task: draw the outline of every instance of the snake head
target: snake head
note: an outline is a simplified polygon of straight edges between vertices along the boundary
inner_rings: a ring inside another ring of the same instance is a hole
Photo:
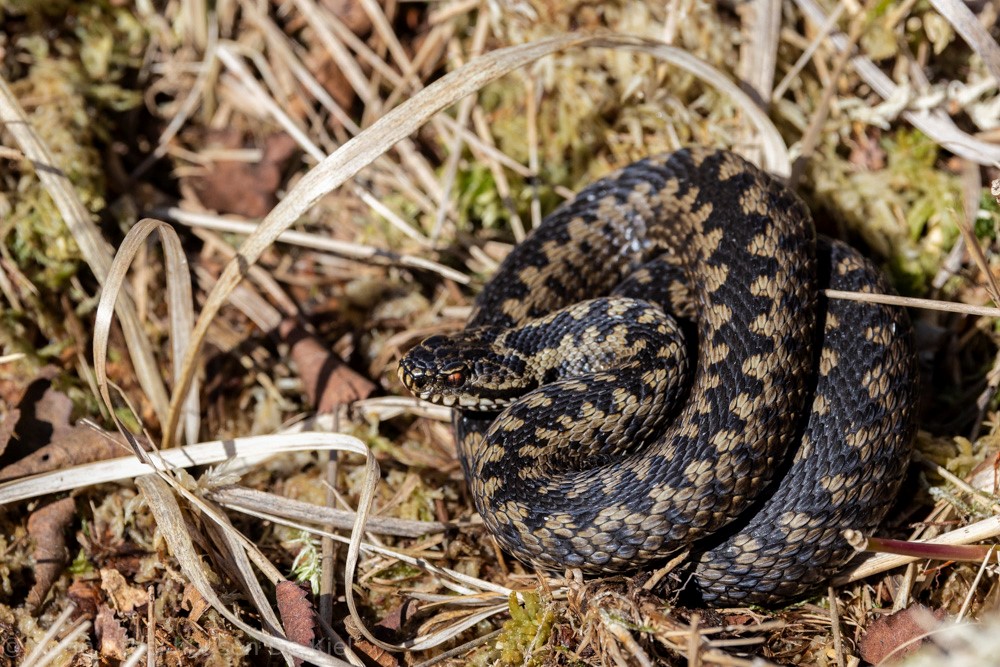
[[[445,335],[431,336],[410,350],[399,362],[398,375],[407,389],[422,399],[441,405],[458,407],[464,410],[494,412],[501,410],[534,386],[526,388],[516,372],[517,364],[512,364],[509,355],[503,356],[497,353],[490,343],[495,337],[490,330],[472,329]]]

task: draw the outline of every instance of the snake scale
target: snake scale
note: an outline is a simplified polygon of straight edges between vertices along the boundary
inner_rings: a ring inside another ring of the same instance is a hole
[[[908,465],[913,436],[916,374],[909,321],[901,308],[821,297],[822,288],[885,293],[890,288],[874,266],[845,244],[816,238],[809,210],[787,186],[728,151],[693,148],[636,162],[589,186],[553,213],[509,254],[477,298],[465,331],[427,339],[400,361],[400,378],[418,396],[457,408],[454,419],[459,455],[476,508],[499,543],[518,558],[546,569],[577,567],[590,572],[627,572],[653,566],[678,552],[688,551],[686,584],[708,605],[777,604],[819,589],[853,554],[843,530],[873,531],[891,505]]]

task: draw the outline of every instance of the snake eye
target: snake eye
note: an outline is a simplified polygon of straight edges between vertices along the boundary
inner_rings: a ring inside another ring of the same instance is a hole
[[[465,376],[462,369],[456,369],[447,374],[445,380],[450,387],[459,387],[465,382]]]

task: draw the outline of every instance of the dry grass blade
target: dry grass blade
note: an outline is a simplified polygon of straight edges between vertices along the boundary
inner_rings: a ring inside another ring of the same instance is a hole
[[[451,590],[473,600],[472,604],[480,606],[493,603],[496,596],[506,600],[514,590],[451,569],[435,566],[423,559],[383,546],[362,541],[359,548],[364,552],[397,560],[448,580],[441,582]],[[337,534],[328,532],[306,524],[290,520],[275,514],[270,514],[248,507],[241,507],[241,511],[248,515],[344,543],[349,545],[350,539]],[[463,600],[448,596],[441,600],[448,604],[461,604]],[[424,641],[419,638],[413,641]],[[478,591],[486,591],[485,595]]]
[[[963,621],[974,599],[976,591],[986,569],[996,552],[996,546],[990,548],[989,553],[983,559],[980,567],[978,570],[975,578],[969,587],[969,591],[955,620],[956,624]],[[1000,564],[1000,559],[997,563]]]
[[[461,284],[469,284],[470,278],[464,274],[441,264],[419,257],[395,253],[363,244],[347,242],[302,232],[284,231],[276,239],[281,242],[311,248],[345,258],[387,265],[397,265],[432,272]],[[161,212],[168,218],[189,226],[245,235],[253,234],[259,227],[256,223],[200,213],[195,213],[175,208],[168,208]]]
[[[35,647],[30,653],[23,657],[22,667],[32,667],[36,665],[45,652],[47,646],[66,625],[69,619],[77,609],[75,604],[70,603],[59,615],[52,623],[41,639],[36,643]]]
[[[409,414],[442,422],[451,423],[452,412],[450,408],[414,398],[390,396],[359,400],[352,407],[366,417],[374,417],[381,421],[388,420],[403,414]]]
[[[66,651],[77,639],[91,628],[91,621],[83,621],[74,626],[72,630],[65,635],[56,646],[36,660],[30,667],[46,667],[57,660],[66,658]],[[26,662],[24,667],[29,667]]]
[[[136,478],[136,483],[142,492],[156,520],[158,528],[185,576],[212,607],[236,627],[257,641],[292,656],[330,667],[350,667],[350,663],[332,657],[321,652],[260,631],[248,625],[232,612],[216,595],[202,561],[194,547],[179,505],[171,488],[161,479],[153,475]]]
[[[983,191],[978,166],[966,161],[963,165],[962,174],[964,215],[958,217],[957,222],[966,246],[980,271],[986,280],[986,290],[995,303],[1000,304],[1000,286],[995,275],[992,271],[976,236],[973,228],[979,208],[978,195]]]
[[[305,521],[345,529],[351,528],[356,518],[356,513],[329,507],[324,507],[247,488],[235,486],[228,486],[211,490],[208,497],[223,506],[240,511],[258,511],[299,521]],[[443,532],[452,526],[441,522],[410,520],[391,517],[373,516],[367,522],[366,531],[379,534],[407,537],[418,537],[429,534]]]
[[[833,636],[837,663],[838,667],[845,667],[844,653],[841,632],[841,628],[840,613],[838,601],[834,588],[828,586],[828,599],[830,607],[830,620]]]
[[[428,660],[418,663],[413,667],[430,667],[451,658],[455,658],[465,655],[472,649],[482,645],[494,639],[500,634],[501,630],[496,630],[447,651]]]
[[[781,98],[795,79],[813,56],[816,50],[837,25],[841,15],[846,7],[846,3],[839,3],[810,41],[806,48],[783,78],[773,90],[771,98],[772,102]]]
[[[765,0],[744,7],[744,34],[746,39],[741,49],[740,77],[758,96],[758,103],[766,106],[772,97],[778,46],[780,42],[781,4],[780,0]]]
[[[207,47],[204,55],[198,66],[198,72],[195,83],[191,87],[178,109],[158,139],[156,148],[130,175],[131,180],[137,179],[167,153],[171,142],[180,131],[191,114],[195,111],[203,97],[215,72],[216,50],[218,43],[218,24],[213,15],[210,24],[210,28]]]
[[[112,318],[115,312],[115,305],[123,293],[128,269],[150,234],[157,232],[163,245],[166,270],[166,301],[169,312],[169,336],[171,343],[174,378],[179,378],[194,319],[191,283],[186,256],[176,231],[166,223],[147,218],[138,222],[125,237],[108,272],[95,318],[94,343],[94,367],[97,386],[109,412],[114,415],[116,404],[112,401],[107,375],[107,356]],[[200,424],[199,396],[197,382],[193,379],[183,404],[184,428],[188,442],[196,442]],[[119,419],[115,417],[119,430],[128,438],[128,430]]]
[[[792,187],[796,186],[804,171],[806,164],[819,144],[821,135],[836,91],[836,84],[867,25],[867,9],[863,9],[852,17],[848,34],[844,44],[838,44],[839,50],[820,100],[810,120],[809,125],[800,142],[800,153],[793,165],[789,183]]]
[[[281,622],[271,605],[257,577],[239,533],[221,512],[217,512],[212,515],[216,522],[207,524],[210,534],[216,538],[216,543],[226,562],[236,574],[243,589],[247,592],[263,622],[265,628],[270,635],[285,637]],[[280,573],[274,572],[270,578],[272,582],[281,580]],[[285,656],[287,661],[289,656]]]
[[[977,138],[959,129],[955,124],[944,112],[904,111],[903,115],[906,120],[941,145],[956,154],[984,165],[1000,162],[1000,146]],[[898,86],[874,63],[864,56],[853,56],[851,62],[858,74],[875,92],[885,100],[892,99],[898,94]],[[826,24],[828,18],[823,9],[813,0],[794,0],[805,16],[818,25]],[[843,49],[847,42],[847,37],[840,33],[832,33],[829,38],[839,49]]]
[[[452,639],[463,631],[494,615],[507,610],[507,604],[492,604],[496,597],[506,599],[513,591],[504,587],[445,568],[435,566],[421,558],[415,558],[404,553],[381,546],[358,541],[359,550],[388,557],[442,577],[442,584],[459,594],[473,600],[476,606],[488,605],[488,607],[444,629],[408,640],[398,645],[389,644],[374,637],[356,613],[352,613],[355,624],[368,641],[386,650],[394,651],[405,650],[417,651],[432,648]],[[339,535],[258,511],[242,508],[245,514],[351,545],[355,544],[353,532],[350,540]],[[349,553],[346,580],[353,585],[356,561],[351,565]],[[462,584],[489,591],[493,597],[485,597]],[[353,603],[353,589],[345,584],[349,608]],[[461,603],[462,599],[449,596],[443,601],[450,605]]]
[[[147,652],[148,648],[146,644],[138,644],[132,654],[125,662],[121,663],[121,667],[136,667],[143,658],[147,656]]]
[[[426,123],[431,116],[479,89],[492,80],[547,55],[569,48],[592,47],[614,48],[639,51],[667,61],[716,86],[743,106],[745,112],[760,134],[765,168],[779,174],[787,174],[789,169],[788,157],[779,133],[770,121],[733,82],[700,60],[683,51],[647,40],[617,35],[590,36],[562,35],[491,52],[444,76],[384,116],[310,170],[262,222],[257,229],[239,248],[237,257],[226,266],[215,288],[209,294],[192,336],[192,344],[184,361],[183,378],[176,389],[165,430],[165,444],[169,444],[179,416],[180,396],[185,395],[194,374],[195,363],[210,323],[235,287],[261,255],[295,220],[321,197],[337,188],[397,143]]]
[[[160,451],[143,462],[132,456],[81,465],[0,484],[0,506],[23,500],[109,482],[126,480],[160,471],[226,462],[231,465],[239,461],[259,461],[284,453],[325,449],[345,449],[364,453],[365,447],[358,439],[346,435],[311,432],[240,438],[207,442]]]
[[[31,126],[6,81],[0,78],[0,125],[4,125],[19,146],[25,157],[33,163],[40,181],[53,200],[93,274],[103,286],[106,282],[112,266],[112,251],[64,172],[56,164],[52,153]],[[166,423],[168,415],[168,397],[152,351],[131,299],[127,294],[122,294],[117,306],[125,339],[136,370],[137,378],[161,423]]]

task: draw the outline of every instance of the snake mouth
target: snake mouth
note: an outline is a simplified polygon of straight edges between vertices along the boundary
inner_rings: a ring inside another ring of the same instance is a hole
[[[493,400],[493,399],[463,395],[437,393],[432,390],[420,392],[415,392],[419,399],[438,405],[463,409],[471,411],[482,411],[486,412],[495,411],[505,406]]]
[[[440,379],[440,374],[427,373],[421,368],[409,367],[401,363],[398,369],[398,376],[405,387],[413,394],[420,399],[435,404],[469,411],[486,412],[497,412],[509,405],[511,401],[507,399],[495,397],[479,396],[457,391],[441,391],[443,385]]]

